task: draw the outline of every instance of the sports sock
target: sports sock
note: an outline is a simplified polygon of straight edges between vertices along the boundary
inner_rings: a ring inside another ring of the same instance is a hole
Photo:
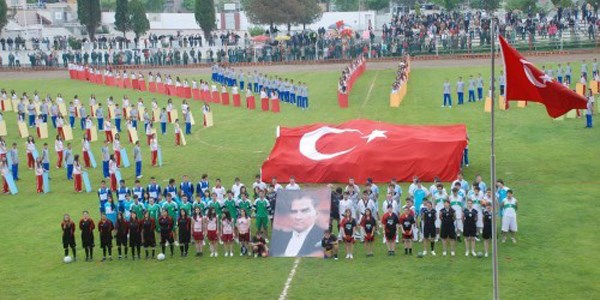
[[[146,248],[145,253],[145,257],[148,258],[149,256],[149,252]]]
[[[89,247],[90,259],[93,259],[93,247]]]
[[[109,257],[112,257],[112,247],[109,247],[108,249],[108,253]]]
[[[434,248],[435,242],[432,242],[430,243],[431,251],[434,251]]]
[[[152,257],[156,256],[155,255],[155,249],[152,249]],[[164,253],[164,250],[163,251]]]
[[[86,260],[89,259],[89,248],[87,247],[85,248],[84,248],[86,256]]]
[[[165,253],[166,251],[166,247],[164,244],[160,247],[162,248],[162,253]]]
[[[136,246],[137,250],[138,258],[140,258],[141,254],[141,246],[139,245]]]
[[[76,257],[76,248],[74,247],[72,247],[73,258],[75,259]]]
[[[183,256],[184,250],[184,246],[182,245],[178,248],[180,248],[180,252]]]
[[[172,244],[170,244],[170,251],[172,257],[174,253],[174,245]]]
[[[122,254],[122,250],[121,246],[118,246],[117,251],[118,249],[118,255],[121,256]]]
[[[68,252],[68,248],[64,248],[64,256],[68,256],[69,250]]]
[[[124,249],[124,255],[127,256],[128,252],[128,248],[125,244]]]
[[[106,247],[102,247],[103,255],[103,257],[106,257],[107,248]]]
[[[184,247],[185,251],[185,254],[187,254],[189,249],[189,244],[186,243]]]

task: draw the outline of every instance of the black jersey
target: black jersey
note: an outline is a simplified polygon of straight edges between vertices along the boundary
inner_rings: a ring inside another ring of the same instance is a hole
[[[455,220],[455,211],[451,208],[448,209],[444,208],[440,210],[440,214],[441,220],[443,225],[453,225]]]
[[[336,242],[337,242],[337,238],[335,235],[331,234],[330,234],[329,238],[325,237],[323,237],[321,243],[322,247],[326,249],[327,250],[331,250]]]
[[[346,236],[352,236],[354,233],[354,228],[356,227],[356,223],[354,219],[347,220],[349,219],[344,218],[342,222],[343,229]]]
[[[435,226],[435,221],[437,217],[437,213],[435,209],[427,210],[429,209],[424,209],[421,214],[422,219],[424,224],[424,227]]]
[[[368,234],[372,234],[372,233],[376,226],[376,222],[375,218],[371,217],[368,220],[367,217],[363,217],[362,222],[361,220],[361,225],[364,229],[367,235]]]
[[[384,222],[382,222],[385,226],[385,231],[389,233],[395,233],[397,229],[397,226],[399,222],[399,220],[396,214],[394,213],[386,213],[383,218],[382,221]]]
[[[476,224],[477,219],[478,215],[477,210],[476,210],[473,208],[469,210],[470,209],[466,208],[463,210],[464,222],[464,226],[467,227],[475,226]]]
[[[412,214],[408,214],[400,217],[400,222],[404,231],[410,231],[415,223],[415,220],[413,215]]]
[[[490,212],[486,210],[484,210],[483,213],[483,224],[484,228],[488,228],[490,229],[492,228],[492,224],[493,214]]]

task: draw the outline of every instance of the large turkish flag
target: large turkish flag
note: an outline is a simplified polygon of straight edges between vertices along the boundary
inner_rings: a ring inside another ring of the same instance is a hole
[[[506,71],[506,100],[539,102],[545,105],[548,115],[554,118],[561,116],[573,109],[586,109],[587,105],[587,100],[582,96],[576,93],[536,68],[513,48],[509,45],[503,37],[499,36],[500,43]]]
[[[280,128],[273,150],[262,166],[262,180],[269,181],[275,176],[280,181],[286,181],[293,175],[297,182],[314,183],[346,182],[350,176],[362,183],[370,177],[377,182],[387,182],[393,178],[402,181],[411,181],[414,175],[425,181],[433,181],[435,176],[444,181],[454,180],[459,169],[463,152],[467,144],[466,125],[430,126],[408,126],[364,120],[353,120],[339,125],[315,124],[292,128]]]

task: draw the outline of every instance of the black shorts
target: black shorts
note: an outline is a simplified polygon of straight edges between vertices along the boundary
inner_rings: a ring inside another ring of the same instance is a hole
[[[165,245],[167,241],[168,242],[171,244],[175,243],[174,242],[174,240],[172,232],[166,233],[162,233],[161,231],[161,239],[160,244],[163,245]]]
[[[387,241],[395,241],[396,239],[396,233],[398,232],[394,231],[392,232],[385,232],[385,236]]]
[[[482,230],[482,235],[483,239],[487,239],[485,240],[491,239],[492,235],[492,231],[490,226],[490,228],[484,227],[483,232]]]
[[[124,235],[117,235],[116,238],[116,242],[117,246],[123,246],[127,247],[128,243],[127,235],[126,234]]]
[[[63,236],[62,240],[63,244],[63,248],[66,248],[70,247],[75,248],[76,246],[75,240],[74,236]]]
[[[463,233],[465,237],[475,237],[477,234],[477,232],[475,224],[472,225],[463,227]]]
[[[142,246],[141,245],[141,235],[137,234],[132,234],[134,235],[130,235],[129,242],[130,247]]]
[[[100,235],[101,247],[112,247],[112,236],[109,232],[109,234],[102,234]]]
[[[81,237],[82,241],[82,246],[85,248],[89,247],[93,247],[95,246],[94,241],[94,237],[93,233],[85,234],[82,233]]]
[[[181,230],[180,228],[179,235],[179,242],[182,243],[187,244],[185,243],[190,243],[191,238],[191,234],[190,232],[186,230]]]
[[[442,239],[456,239],[456,232],[454,226],[442,226],[440,235]]]
[[[423,234],[425,239],[430,239],[435,238],[436,234],[436,229],[434,224],[430,225],[432,226],[425,226],[423,229]]]
[[[143,247],[147,247],[145,248],[152,247],[150,248],[156,247],[156,240],[154,232],[151,231],[150,233],[146,233],[144,234],[144,238]]]

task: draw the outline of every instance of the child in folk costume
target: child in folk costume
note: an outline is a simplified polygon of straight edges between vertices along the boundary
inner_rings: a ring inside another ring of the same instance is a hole
[[[117,134],[115,134],[113,142],[113,153],[115,157],[116,163],[117,161],[117,166],[120,167],[121,159],[121,151],[120,140],[120,136],[117,132]]]
[[[145,127],[145,132],[147,139],[147,144],[150,145],[154,134],[153,132],[154,130],[153,125],[154,124],[150,123]]]
[[[89,153],[90,149],[90,143],[88,137],[85,135],[84,134],[82,145],[82,151],[84,163],[85,168],[90,168],[90,166],[91,166]]]
[[[108,120],[104,121],[104,129],[106,140],[110,142],[111,144],[113,141],[112,125],[110,121],[110,120],[106,119]]]
[[[45,170],[44,169],[42,165],[42,159],[43,158],[39,157],[36,161],[35,173],[36,179],[36,192],[38,193],[42,193],[44,192],[43,185],[43,175]]]
[[[158,150],[159,146],[155,135],[153,133],[150,140],[151,159],[151,163],[152,167],[156,167],[157,166]]]
[[[82,174],[85,170],[81,165],[79,159],[79,155],[74,155],[73,166],[73,170],[74,186],[75,192],[82,192]]]
[[[56,136],[55,145],[55,150],[57,157],[57,161],[56,168],[62,168],[64,150],[63,139],[60,135],[58,135]]]
[[[179,123],[179,119],[176,119],[174,124],[175,140],[175,144],[176,146],[180,146],[181,144],[181,131]]]
[[[62,114],[59,113],[56,120],[56,126],[58,135],[64,140],[65,139],[64,128],[63,130],[64,124],[64,119],[62,115]]]
[[[173,106],[172,99],[169,98],[167,104],[166,110],[168,118],[168,122],[171,123],[172,123],[172,114]]]
[[[160,113],[160,118],[161,134],[164,135],[166,134],[168,117],[168,113],[167,113],[165,108],[162,108],[161,112]]]
[[[35,160],[33,156],[33,153],[36,151],[35,146],[35,142],[33,137],[31,136],[30,135],[27,139],[26,148],[27,161],[28,167],[29,169],[33,169],[35,165]]]
[[[246,90],[246,96],[245,94],[246,102],[246,107],[249,109],[255,109],[255,99],[254,95],[252,91],[251,85],[248,85],[248,87]]]
[[[115,158],[115,154],[111,155],[110,154],[109,167],[110,187],[111,191],[116,191],[118,186],[117,185],[118,182],[116,177],[116,173],[117,173],[119,169],[118,164]]]

